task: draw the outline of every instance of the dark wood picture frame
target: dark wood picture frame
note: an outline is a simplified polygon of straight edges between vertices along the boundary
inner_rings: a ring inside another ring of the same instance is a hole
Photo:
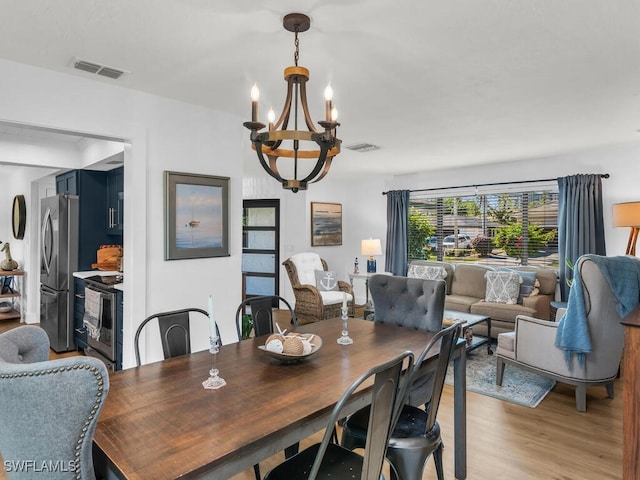
[[[164,220],[165,242],[165,260],[172,260],[229,256],[228,200],[229,190],[229,177],[164,171],[164,191],[165,213]]]
[[[342,245],[342,205],[338,203],[311,202],[311,246],[333,246]]]

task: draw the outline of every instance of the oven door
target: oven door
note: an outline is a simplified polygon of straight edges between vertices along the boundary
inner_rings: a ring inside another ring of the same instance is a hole
[[[87,336],[89,347],[97,351],[112,362],[115,362],[115,349],[116,337],[115,333],[116,313],[116,296],[115,292],[104,290],[90,286],[87,286],[86,288],[100,293],[102,300],[102,313],[99,339],[95,339],[90,335]]]

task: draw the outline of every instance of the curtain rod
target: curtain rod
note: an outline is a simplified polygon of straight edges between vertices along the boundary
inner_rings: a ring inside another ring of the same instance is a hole
[[[442,187],[423,189],[409,190],[410,193],[417,192],[423,192],[440,190],[455,189],[464,188],[479,187],[490,186],[509,185],[531,183],[547,182],[557,180],[557,178],[548,178],[550,179],[529,180],[506,182],[502,182],[479,184],[466,185],[462,186]],[[602,178],[608,178],[611,176],[607,173],[602,174],[597,174]],[[383,195],[387,195],[388,191],[386,192],[382,192]]]

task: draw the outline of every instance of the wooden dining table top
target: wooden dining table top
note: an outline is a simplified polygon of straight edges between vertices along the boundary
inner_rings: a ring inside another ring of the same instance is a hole
[[[283,364],[257,347],[264,343],[265,336],[222,346],[216,356],[204,351],[116,372],[110,376],[110,389],[94,435],[95,444],[108,460],[110,466],[120,477],[130,479],[227,478],[276,453],[323,428],[333,407],[350,384],[365,371],[409,349],[418,356],[433,335],[422,331],[359,319],[348,319],[348,330],[355,343],[345,346],[336,343],[341,331],[341,319],[337,318],[301,326],[296,331],[314,333],[323,339],[322,349],[296,364]],[[202,382],[208,378],[213,359],[227,385],[217,390],[203,389]],[[369,404],[365,387],[357,399],[349,405],[347,414]]]

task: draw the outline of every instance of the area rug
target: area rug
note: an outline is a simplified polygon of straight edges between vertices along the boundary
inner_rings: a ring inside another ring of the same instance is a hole
[[[555,381],[524,370],[512,365],[506,365],[502,386],[497,386],[495,382],[496,362],[495,356],[488,354],[486,348],[481,346],[467,354],[467,390],[516,404],[533,408],[537,406],[554,386]],[[446,383],[453,386],[453,364],[451,364],[447,371]]]

